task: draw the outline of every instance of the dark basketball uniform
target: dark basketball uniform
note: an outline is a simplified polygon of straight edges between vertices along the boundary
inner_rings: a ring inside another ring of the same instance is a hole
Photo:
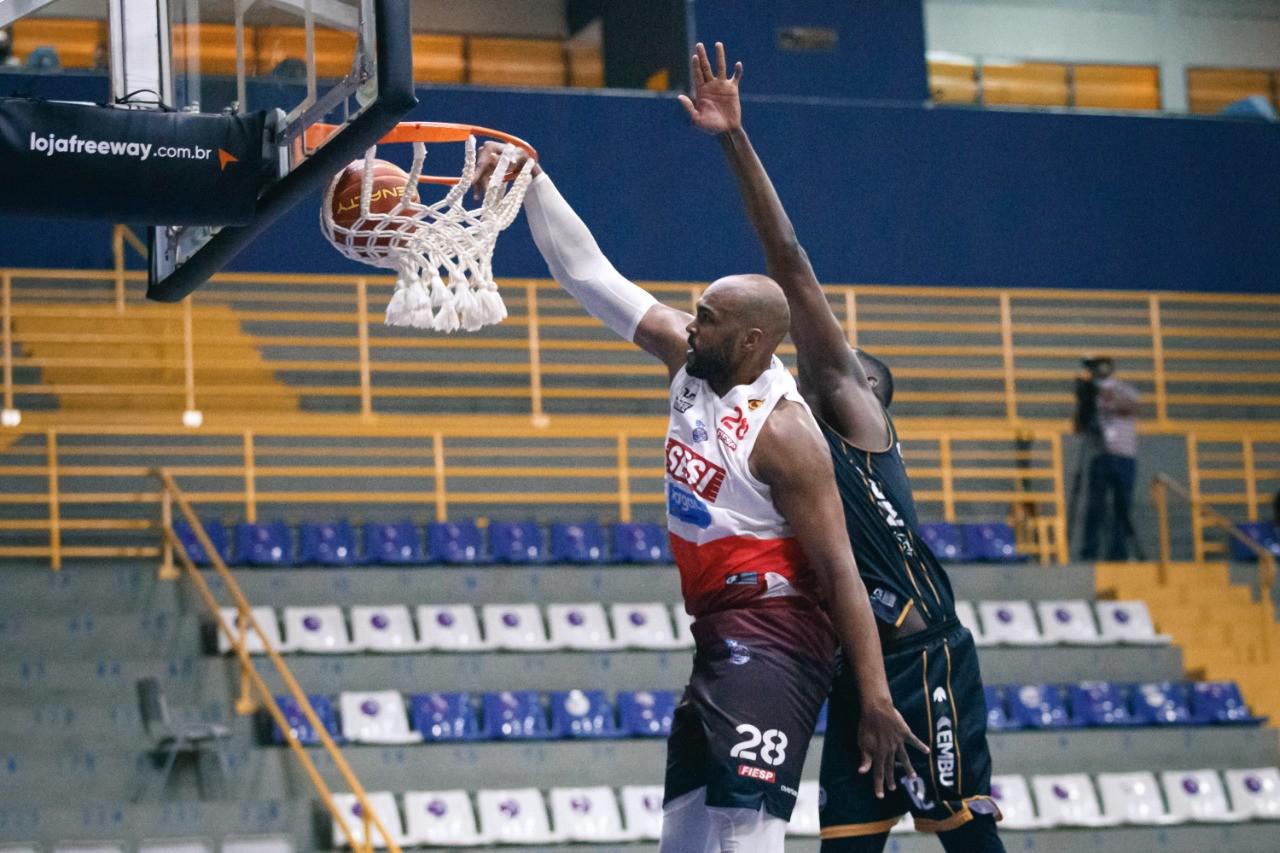
[[[679,370],[671,386],[671,412],[665,458],[669,534],[687,611],[694,617],[695,652],[691,677],[675,714],[669,739],[664,803],[705,787],[705,807],[763,808],[771,815],[788,821],[793,810],[807,750],[820,709],[833,681],[837,643],[832,623],[821,607],[817,580],[787,522],[774,507],[768,488],[752,476],[748,460],[764,422],[781,399],[804,405],[789,374],[777,359],[753,384],[737,386],[720,398],[703,382]]]
[[[821,425],[830,448],[853,550],[877,620],[897,628],[915,608],[927,627],[895,643],[885,654],[885,667],[894,704],[915,734],[931,748],[929,756],[908,748],[918,780],[902,779],[898,788],[877,800],[870,774],[859,774],[860,754],[857,743],[860,706],[851,672],[843,658],[838,659],[821,766],[820,814],[823,840],[885,833],[909,810],[920,831],[937,832],[958,828],[976,813],[1000,814],[990,795],[991,762],[986,739],[986,709],[975,646],[969,631],[958,624],[950,582],[938,561],[919,536],[914,500],[892,420],[885,414],[891,437],[891,447],[881,454],[856,448],[826,424]]]

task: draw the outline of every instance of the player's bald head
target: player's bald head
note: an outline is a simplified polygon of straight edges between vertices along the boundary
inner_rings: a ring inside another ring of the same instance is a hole
[[[718,311],[733,317],[743,329],[758,328],[763,332],[763,342],[771,353],[787,334],[790,322],[790,313],[785,295],[780,286],[769,277],[756,274],[742,274],[723,277],[713,282],[704,293],[703,298]]]

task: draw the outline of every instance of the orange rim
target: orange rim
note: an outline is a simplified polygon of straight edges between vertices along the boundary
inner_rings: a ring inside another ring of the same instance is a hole
[[[423,142],[428,143],[463,143],[471,136],[513,144],[522,149],[533,159],[538,159],[536,149],[525,140],[503,131],[474,125],[442,122],[402,122],[384,136],[378,144]],[[317,123],[307,128],[304,134],[304,141],[307,151],[314,151],[340,129],[338,125]],[[418,181],[422,183],[453,185],[461,181],[459,176],[420,175]],[[507,174],[506,180],[513,180],[517,173],[513,170]]]

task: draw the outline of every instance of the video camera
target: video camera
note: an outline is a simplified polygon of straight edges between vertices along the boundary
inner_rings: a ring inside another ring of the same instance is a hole
[[[1081,365],[1087,372],[1088,376],[1077,376],[1075,383],[1076,406],[1073,420],[1075,432],[1083,434],[1096,433],[1099,429],[1097,405],[1098,381],[1110,375],[1114,368],[1114,362],[1110,357],[1086,355],[1081,360]]]

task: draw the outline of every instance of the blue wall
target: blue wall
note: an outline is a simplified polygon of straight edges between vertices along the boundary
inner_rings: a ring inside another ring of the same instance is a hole
[[[1280,253],[1280,125],[1220,120],[973,110],[760,98],[748,100],[744,110],[749,128],[823,280],[845,282],[1246,291],[1276,290]],[[545,165],[622,272],[640,279],[703,280],[763,266],[716,143],[689,130],[674,98],[644,93],[528,92],[444,88],[423,90],[415,119],[464,119],[517,132],[538,146]],[[0,219],[0,266],[108,265],[107,226],[14,221]],[[234,262],[237,269],[318,272],[362,269],[340,258],[318,233],[319,194],[290,212]],[[542,276],[547,273],[520,218],[500,240],[494,266],[499,276]],[[455,149],[441,147],[438,168],[456,168]]]
[[[726,43],[730,63],[739,58],[747,69],[744,78],[750,91],[757,94],[921,101],[928,97],[925,57],[924,13],[922,0],[810,0],[804,3],[781,3],[776,0],[691,0],[695,41]],[[796,52],[780,49],[777,31],[795,27],[833,30],[838,37],[834,51]]]

